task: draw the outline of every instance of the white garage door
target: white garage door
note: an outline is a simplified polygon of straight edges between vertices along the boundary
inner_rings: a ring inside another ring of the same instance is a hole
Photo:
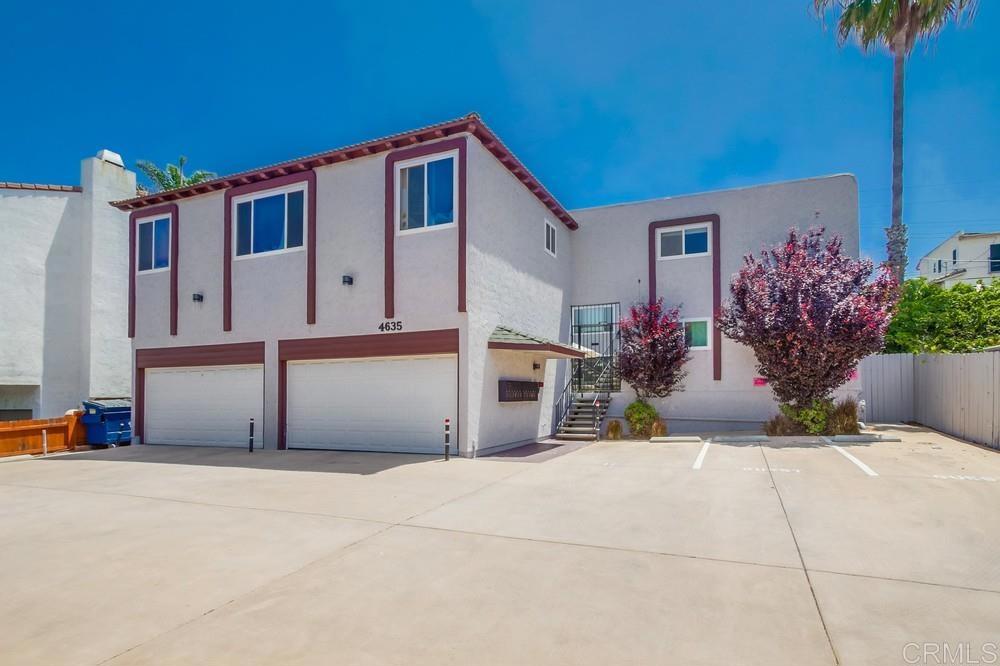
[[[450,418],[453,425],[452,452],[456,451],[455,418],[457,403],[457,362],[455,356],[424,357],[288,363],[287,369],[287,444],[289,448],[315,448],[430,453],[439,454],[443,451],[443,419]]]
[[[147,369],[145,376],[145,404],[144,441],[153,444],[169,444],[211,446],[248,446],[250,417],[255,420],[255,446],[259,446],[262,439],[263,417],[263,366],[249,366],[217,366],[186,368]]]

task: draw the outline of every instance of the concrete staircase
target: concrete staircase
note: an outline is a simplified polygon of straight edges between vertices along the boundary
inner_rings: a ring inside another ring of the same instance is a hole
[[[573,401],[566,417],[560,425],[555,437],[560,440],[585,441],[596,441],[600,435],[601,424],[607,411],[610,400],[604,399],[598,400],[595,406],[594,398],[578,398]]]

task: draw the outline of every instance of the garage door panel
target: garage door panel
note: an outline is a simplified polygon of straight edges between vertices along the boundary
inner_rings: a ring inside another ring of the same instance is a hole
[[[289,447],[439,453],[443,445],[443,418],[455,419],[457,396],[457,361],[454,356],[290,363],[287,369],[287,438]]]
[[[247,446],[249,431],[249,419],[254,417],[256,440],[260,441],[263,428],[263,366],[220,366],[218,367],[153,369],[146,370],[145,387],[145,402],[144,441],[149,443],[208,446]]]

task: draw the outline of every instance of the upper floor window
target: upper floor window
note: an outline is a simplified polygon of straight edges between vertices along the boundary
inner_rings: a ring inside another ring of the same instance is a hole
[[[170,259],[170,249],[171,217],[153,218],[138,222],[137,244],[138,272],[151,272],[169,269]]]
[[[457,199],[457,187],[456,152],[399,162],[395,167],[396,188],[398,195],[396,199],[396,209],[397,231],[402,232],[428,229],[454,223],[456,219]]]
[[[699,319],[683,319],[686,344],[692,350],[705,350],[710,349],[710,338],[709,334],[710,324],[710,319],[705,318]]]
[[[1000,243],[990,245],[990,249],[989,272],[1000,272]]]
[[[547,220],[544,221],[545,237],[545,249],[551,256],[555,257],[557,256],[556,245],[556,228],[552,223]]]
[[[278,190],[270,190],[241,197],[234,198],[236,224],[235,229],[236,238],[235,249],[237,257],[299,249],[303,246],[304,224],[305,183]]]
[[[953,267],[957,266],[958,256],[958,249],[956,248],[952,250],[952,263]]]
[[[658,231],[658,258],[663,259],[669,259],[679,257],[706,256],[710,254],[709,226],[704,224],[695,225],[678,228],[666,228]]]

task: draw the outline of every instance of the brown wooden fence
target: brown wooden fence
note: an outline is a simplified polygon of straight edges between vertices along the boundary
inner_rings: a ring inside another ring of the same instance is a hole
[[[47,441],[47,452],[71,450],[86,443],[85,429],[80,421],[83,412],[78,410],[60,418],[8,421],[0,422],[0,457],[43,453],[43,441]]]

